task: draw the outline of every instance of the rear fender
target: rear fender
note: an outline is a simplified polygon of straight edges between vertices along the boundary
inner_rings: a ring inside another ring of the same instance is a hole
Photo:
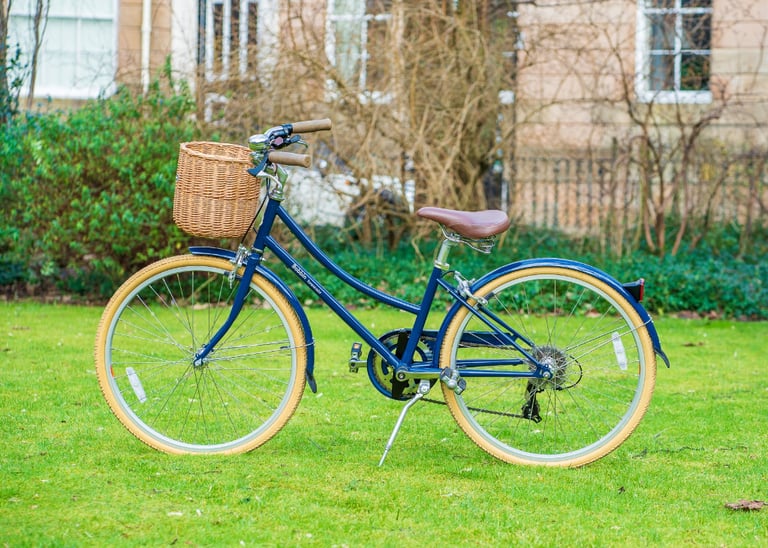
[[[636,287],[637,282],[622,284],[608,274],[592,266],[575,261],[557,258],[542,258],[540,259],[528,259],[508,264],[490,272],[471,284],[470,290],[473,292],[496,277],[528,268],[539,267],[559,267],[573,270],[594,276],[615,290],[630,303],[646,325],[655,352],[664,362],[669,369],[670,365],[669,359],[663,351],[656,329],[650,316],[634,295],[637,294]],[[439,334],[440,339],[445,331],[450,320],[462,305],[456,302],[448,313]]]
[[[313,393],[317,393],[317,387],[314,375],[314,339],[309,321],[303,308],[293,292],[283,281],[267,268],[260,264],[256,269],[256,273],[264,277],[270,282],[279,290],[294,309],[304,331],[305,337],[307,357],[307,365],[306,369],[307,377],[307,382]],[[188,248],[193,255],[209,256],[221,258],[231,261],[233,261],[236,255],[234,251],[214,247],[197,246]]]

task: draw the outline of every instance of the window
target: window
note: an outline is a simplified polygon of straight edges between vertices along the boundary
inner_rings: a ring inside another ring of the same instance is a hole
[[[47,23],[40,23],[45,26],[38,58],[35,91],[35,95],[66,99],[80,99],[93,98],[113,91],[116,68],[116,22],[117,0],[55,0],[50,3]],[[22,52],[22,64],[28,67],[34,42],[32,24],[34,17],[34,2],[13,2],[9,23],[9,44],[14,48],[18,43]]]
[[[204,0],[203,27],[201,34],[201,61],[204,65],[207,81],[224,80],[235,77],[259,77],[259,70],[268,72],[270,55],[269,50],[275,45],[276,35],[277,0]]]
[[[387,67],[386,54],[391,45],[387,45],[387,35],[388,25],[391,20],[391,0],[328,0],[328,8],[326,42],[326,53],[330,62],[336,69],[341,80],[357,89],[362,99],[377,102],[387,102],[389,98],[387,92]],[[334,90],[335,84],[329,81],[329,87]]]
[[[676,102],[704,103],[712,101],[709,86],[711,62],[712,0],[639,0],[638,35],[638,72],[637,91],[640,101],[669,103]]]
[[[199,62],[204,68],[206,82],[225,82],[232,78],[247,79],[258,79],[262,82],[268,82],[277,55],[278,11],[278,0],[200,0]],[[215,85],[205,94],[205,119],[210,122],[217,118],[225,111],[228,100],[226,94],[214,91]]]

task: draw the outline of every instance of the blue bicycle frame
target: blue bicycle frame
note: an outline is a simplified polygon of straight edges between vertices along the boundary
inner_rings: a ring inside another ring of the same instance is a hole
[[[444,279],[448,271],[437,266],[433,267],[420,304],[414,304],[376,289],[354,277],[334,262],[317,246],[283,207],[281,200],[270,197],[267,201],[263,216],[250,252],[247,257],[232,308],[226,321],[212,338],[196,355],[195,362],[200,364],[223,337],[242,309],[253,275],[258,272],[277,285],[297,310],[308,338],[308,346],[313,347],[311,330],[298,300],[290,289],[281,282],[278,277],[261,264],[264,251],[269,250],[325,303],[389,365],[397,370],[417,371],[420,378],[436,378],[441,374],[436,353],[430,362],[412,362],[419,341],[422,336],[439,337],[439,332],[424,330],[438,286],[450,294],[459,306],[465,306],[484,321],[492,331],[496,343],[514,347],[523,357],[500,361],[496,365],[519,365],[525,362],[538,363],[518,341],[523,341],[529,348],[533,345],[496,317],[480,313],[455,287]],[[326,269],[352,288],[382,304],[415,315],[406,347],[399,357],[347,310],[344,305],[307,271],[270,233],[276,219],[280,219],[306,250]],[[547,368],[539,367],[532,371],[527,368],[523,371],[465,371],[463,376],[543,377]],[[236,263],[236,254],[229,250],[207,247],[191,247],[192,254],[219,256]],[[315,390],[313,377],[314,357],[309,360],[307,372],[311,387]],[[470,367],[474,364],[461,364]]]
[[[661,349],[654,325],[644,308],[632,297],[624,286],[606,274],[588,265],[562,259],[535,259],[507,265],[489,274],[471,286],[467,294],[444,279],[449,272],[444,265],[434,264],[420,304],[414,304],[376,289],[348,273],[328,257],[310,238],[282,206],[282,197],[270,195],[266,200],[263,217],[250,252],[246,256],[234,303],[228,318],[211,340],[197,353],[195,361],[200,364],[230,328],[243,306],[253,275],[258,272],[279,288],[296,310],[306,334],[308,349],[314,349],[314,341],[309,323],[298,300],[290,289],[273,273],[261,264],[265,250],[269,250],[325,303],[391,367],[419,378],[436,378],[440,376],[439,353],[434,353],[428,362],[413,362],[417,346],[422,337],[435,338],[438,348],[449,322],[459,307],[465,307],[490,328],[487,333],[464,334],[477,342],[488,341],[492,344],[512,347],[519,353],[519,357],[493,361],[461,362],[461,376],[466,377],[511,377],[548,378],[550,370],[538,361],[527,351],[535,345],[510,327],[500,318],[488,310],[470,303],[473,289],[496,274],[537,265],[558,265],[585,271],[598,277],[622,293],[638,312],[648,329],[655,350],[668,365],[668,361]],[[381,304],[416,315],[405,347],[399,357],[347,310],[345,306],[306,270],[270,233],[276,219],[280,220],[318,263],[352,288]],[[438,332],[424,330],[438,287],[448,292],[455,302]],[[194,254],[224,257],[237,264],[238,258],[234,252],[218,248],[194,247],[189,250]],[[308,351],[307,378],[312,391],[316,391],[314,376],[314,352]],[[493,366],[533,364],[516,371],[488,369]]]

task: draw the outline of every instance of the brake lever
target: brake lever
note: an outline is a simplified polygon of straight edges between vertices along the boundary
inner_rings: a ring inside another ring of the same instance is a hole
[[[286,127],[286,125],[279,125],[281,126],[276,126],[269,129],[265,132],[266,139],[270,142],[274,142],[280,139],[284,139],[290,135],[289,127]]]
[[[294,135],[289,138],[285,138],[281,136],[276,138],[271,141],[271,146],[276,149],[280,149],[293,144],[298,143],[302,145],[306,148],[308,145],[301,137],[300,135]]]

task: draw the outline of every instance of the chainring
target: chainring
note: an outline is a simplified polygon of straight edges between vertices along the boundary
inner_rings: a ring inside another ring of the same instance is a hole
[[[409,379],[405,381],[399,381],[395,379],[395,369],[384,361],[375,351],[371,350],[368,355],[367,362],[367,371],[371,382],[380,393],[389,398],[399,400],[409,400],[417,393],[419,379]],[[398,340],[403,336],[408,337],[410,329],[401,329],[384,334],[379,339],[388,349],[397,355]],[[416,346],[414,358],[419,361],[430,361],[433,356],[433,347],[431,342],[422,338]],[[396,392],[400,393],[398,397],[392,394]],[[430,382],[434,384],[434,379]]]

